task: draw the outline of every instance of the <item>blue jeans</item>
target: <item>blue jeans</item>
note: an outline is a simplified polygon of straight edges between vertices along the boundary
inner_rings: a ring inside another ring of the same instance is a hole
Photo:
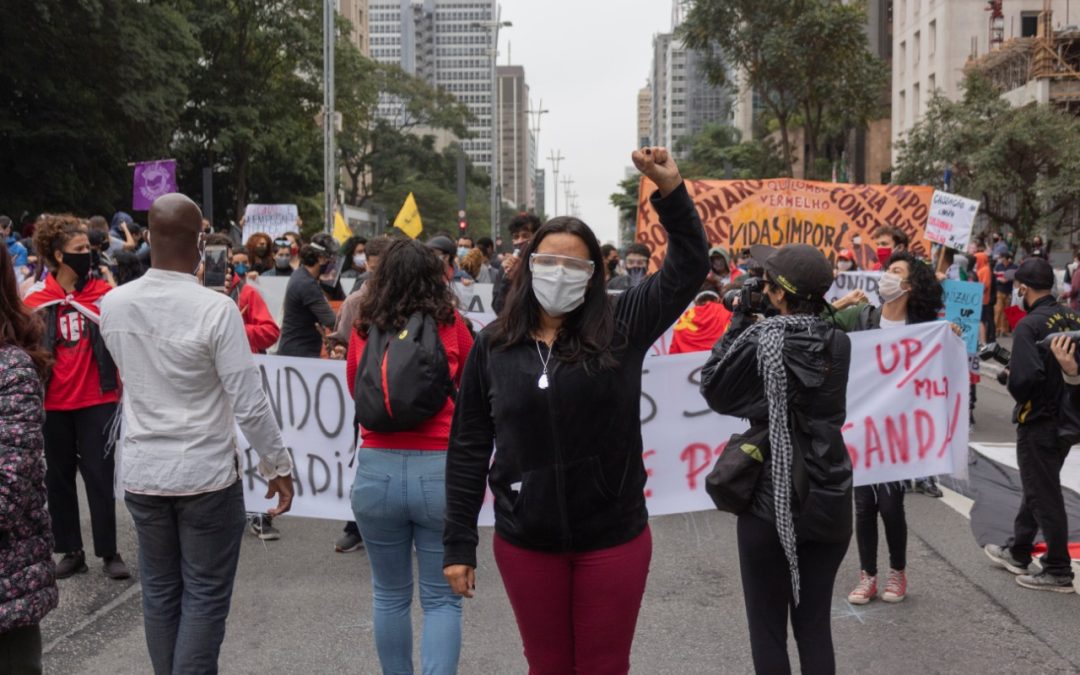
[[[360,448],[357,457],[357,471],[351,494],[352,505],[372,568],[374,632],[377,651],[385,675],[409,675],[413,674],[411,609],[413,594],[412,552],[415,547],[419,570],[420,601],[424,616],[421,649],[422,672],[426,675],[456,674],[460,653],[462,600],[450,588],[443,575],[443,521],[445,509],[445,451],[389,450]]]
[[[229,487],[218,491],[187,497],[164,497],[125,493],[125,501],[135,524],[139,545],[139,567],[142,590],[145,635],[155,675],[217,673],[220,647],[224,637],[243,532],[246,524],[242,485],[239,481]]]

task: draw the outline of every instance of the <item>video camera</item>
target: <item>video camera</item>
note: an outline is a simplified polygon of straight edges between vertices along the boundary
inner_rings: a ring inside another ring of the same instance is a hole
[[[978,353],[978,358],[983,362],[993,360],[1006,368],[999,372],[996,378],[997,382],[1003,386],[1007,384],[1009,372],[1008,368],[1011,358],[1011,352],[994,341],[983,346]]]
[[[732,312],[740,312],[748,314],[763,314],[772,307],[764,290],[765,284],[763,279],[759,277],[749,277],[743,283],[741,288],[728,291],[724,296],[722,302],[725,308]]]

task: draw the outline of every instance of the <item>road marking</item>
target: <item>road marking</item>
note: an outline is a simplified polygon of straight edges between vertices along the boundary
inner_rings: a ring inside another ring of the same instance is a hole
[[[871,614],[889,609],[889,607],[881,605],[865,608],[862,606],[853,605],[849,602],[845,600],[833,605],[831,615],[832,620],[850,618],[854,618],[862,624],[866,623],[865,617]]]
[[[64,641],[86,628],[96,621],[131,599],[141,593],[141,583],[137,582],[118,596],[93,612],[68,632],[50,642],[43,650],[43,654],[49,654]]]
[[[970,515],[974,502],[973,500],[944,486],[939,484],[939,488],[943,491],[942,503],[943,502],[961,515],[970,520]]]

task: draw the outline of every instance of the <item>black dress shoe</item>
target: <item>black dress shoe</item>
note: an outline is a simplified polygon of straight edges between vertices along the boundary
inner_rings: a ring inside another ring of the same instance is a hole
[[[77,573],[85,573],[89,571],[85,561],[85,556],[84,552],[80,551],[75,553],[66,553],[56,565],[56,573],[55,575],[57,579],[65,579],[70,577]]]
[[[118,580],[122,580],[130,578],[130,572],[127,566],[119,554],[114,554],[116,555],[104,557],[104,573],[111,579]]]

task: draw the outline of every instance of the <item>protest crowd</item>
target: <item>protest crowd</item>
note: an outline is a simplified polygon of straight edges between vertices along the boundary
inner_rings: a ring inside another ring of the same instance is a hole
[[[384,673],[413,673],[413,587],[423,609],[421,664],[424,673],[457,673],[481,536],[493,537],[494,553],[531,673],[626,673],[653,552],[642,436],[642,369],[659,340],[666,354],[697,354],[704,407],[744,422],[709,471],[705,488],[718,509],[737,514],[737,545],[753,663],[759,673],[791,672],[786,640],[790,620],[803,673],[836,672],[829,606],[836,583],[850,587],[849,603],[900,603],[908,596],[906,495],[943,496],[935,476],[916,475],[857,485],[847,430],[860,340],[946,320],[950,282],[980,283],[970,357],[1005,361],[1001,377],[1016,402],[1017,450],[1024,496],[1010,539],[985,546],[986,555],[1026,589],[1067,593],[1075,589],[1059,472],[1080,432],[1080,288],[1080,249],[1059,279],[1043,238],[1017,242],[1006,232],[975,233],[966,249],[915,251],[908,230],[880,224],[868,240],[827,253],[809,244],[731,246],[708,241],[698,208],[666,148],[635,150],[632,162],[655,187],[646,197],[666,236],[662,253],[641,240],[621,249],[601,242],[581,219],[520,214],[508,223],[508,241],[433,232],[424,241],[395,229],[374,237],[301,234],[302,225],[266,232],[244,225],[216,232],[191,199],[175,193],[159,197],[145,214],[0,216],[0,654],[11,661],[0,672],[41,672],[41,623],[67,585],[91,572],[126,580],[137,558],[146,641],[154,673],[216,672],[244,535],[270,542],[283,537],[274,522],[295,505],[295,448],[287,448],[257,365],[265,355],[341,362],[355,419],[348,494],[352,518],[326,550],[366,553],[372,578],[374,644]],[[249,445],[271,508],[246,508],[238,430]],[[136,527],[138,551],[117,550],[116,499],[122,499]],[[853,536],[861,571],[858,579],[836,579]],[[89,505],[93,556],[83,541],[77,474]],[[957,354],[968,328],[954,323],[936,339]],[[974,425],[976,368],[964,373],[968,420]],[[476,313],[464,299],[487,287],[491,305]],[[878,518],[884,523],[887,568],[879,568]],[[842,287],[843,280],[873,278],[873,292]],[[479,529],[493,498],[494,534]]]

